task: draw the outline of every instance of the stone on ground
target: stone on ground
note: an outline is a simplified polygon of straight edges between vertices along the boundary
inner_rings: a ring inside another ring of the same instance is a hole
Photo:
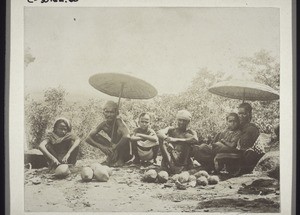
[[[267,152],[258,162],[256,166],[253,171],[255,173],[266,175],[268,176],[276,179],[279,180],[280,164],[279,151],[269,151],[271,152]]]

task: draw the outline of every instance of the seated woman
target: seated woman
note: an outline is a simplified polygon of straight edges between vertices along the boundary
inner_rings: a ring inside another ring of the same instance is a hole
[[[235,172],[234,175],[235,174],[239,171],[239,167],[235,164],[239,163],[240,156],[237,149],[237,145],[241,135],[241,131],[239,130],[240,122],[238,115],[235,113],[231,113],[226,116],[227,127],[225,130],[217,135],[212,143],[212,149],[214,156],[215,154],[214,161],[215,171],[219,171],[222,169],[226,171],[230,170],[229,171],[230,173]]]
[[[226,118],[227,127],[222,133],[218,133],[210,145],[206,144],[202,144],[198,147],[197,145],[193,147],[193,151],[194,159],[196,160],[204,166],[205,166],[207,170],[211,170],[216,169],[214,170],[220,171],[224,166],[224,161],[234,159],[239,158],[238,151],[236,148],[240,138],[241,132],[239,128],[240,123],[238,115],[235,113],[229,113]]]
[[[42,152],[48,161],[50,168],[54,168],[61,164],[75,164],[77,160],[77,155],[79,150],[79,146],[80,140],[77,136],[71,133],[72,128],[70,122],[64,118],[60,118],[55,121],[53,128],[53,131],[47,133],[43,141],[40,143],[39,148]]]
[[[238,142],[237,147],[237,153],[241,158],[240,162],[241,170],[241,174],[250,173],[258,161],[263,155],[264,153],[259,151],[254,147],[257,140],[260,134],[258,127],[253,123],[251,123],[252,117],[252,108],[250,104],[246,103],[241,103],[238,108],[238,115],[240,119],[240,125],[241,135]],[[212,170],[214,167],[213,163],[215,154],[213,152],[211,146],[206,144],[202,144],[198,146],[195,146],[193,149],[194,158],[209,170]]]
[[[239,128],[240,123],[238,115],[235,113],[229,113],[226,118],[227,128],[222,132],[218,134],[217,135],[214,139],[212,143],[212,150],[213,150],[215,154],[223,152],[231,152],[236,151],[237,144],[241,134],[241,132]]]

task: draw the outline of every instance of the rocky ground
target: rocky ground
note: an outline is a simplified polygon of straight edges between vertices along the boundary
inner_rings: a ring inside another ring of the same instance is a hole
[[[147,169],[157,169],[157,166],[150,166],[146,168],[133,166],[127,166],[120,168],[114,168],[113,173],[108,182],[98,182],[94,180],[90,182],[82,182],[80,172],[82,167],[98,161],[94,160],[79,160],[76,167],[71,167],[71,173],[66,179],[56,179],[53,174],[47,168],[37,169],[25,169],[25,211],[81,211],[114,212],[118,211],[127,212],[147,212],[151,211],[156,212],[280,212],[280,196],[278,180],[267,177],[259,177],[256,175],[246,175],[221,181],[216,185],[189,187],[185,190],[179,190],[170,180],[165,184],[141,182],[142,176]]]

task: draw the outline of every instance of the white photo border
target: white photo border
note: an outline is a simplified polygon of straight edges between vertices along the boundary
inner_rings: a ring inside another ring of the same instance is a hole
[[[292,208],[292,174],[293,152],[293,117],[293,88],[292,41],[292,2],[289,0],[279,0],[275,1],[261,0],[238,1],[234,0],[205,1],[195,0],[164,0],[149,1],[145,0],[114,0],[109,1],[97,0],[79,0],[75,3],[64,4],[52,3],[42,4],[39,2],[31,3],[27,0],[11,0],[10,17],[10,38],[9,57],[10,61],[9,68],[9,113],[9,135],[8,139],[9,151],[9,165],[10,213],[14,215],[25,214],[37,214],[30,212],[24,212],[24,143],[24,50],[24,8],[27,7],[250,7],[274,7],[280,9],[280,66],[281,70],[280,81],[280,125],[281,123],[280,136],[282,145],[280,153],[280,163],[281,167],[280,174],[281,181],[280,185],[281,195],[281,199],[280,214],[291,214]],[[103,212],[80,212],[80,214],[108,214]],[[40,213],[39,214],[60,214],[62,212],[50,212]],[[64,212],[64,214],[78,214],[78,212]],[[163,213],[146,213],[149,214],[165,214]],[[116,214],[130,214],[121,212]],[[234,213],[226,212],[226,214],[238,214]],[[138,215],[144,213],[134,213]],[[222,213],[212,213],[215,214],[224,214]],[[174,214],[182,214],[180,213],[171,213]]]

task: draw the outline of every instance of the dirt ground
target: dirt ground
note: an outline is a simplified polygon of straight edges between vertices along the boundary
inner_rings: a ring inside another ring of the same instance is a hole
[[[113,173],[108,182],[98,182],[94,180],[90,182],[82,182],[80,174],[80,170],[83,166],[90,165],[95,162],[99,162],[99,160],[79,160],[76,166],[71,168],[71,174],[65,179],[56,179],[53,175],[47,168],[39,169],[25,169],[25,211],[36,212],[42,211],[47,212],[57,211],[114,212],[280,212],[280,196],[278,184],[274,179],[266,178],[260,178],[263,182],[260,188],[248,186],[259,177],[253,175],[246,175],[221,181],[216,185],[189,187],[185,190],[178,190],[175,185],[170,180],[166,184],[152,183],[146,183],[141,181],[142,175],[147,169],[159,168],[154,166],[144,168],[133,166],[127,166],[120,168],[114,168]],[[265,189],[270,185],[271,189]]]

